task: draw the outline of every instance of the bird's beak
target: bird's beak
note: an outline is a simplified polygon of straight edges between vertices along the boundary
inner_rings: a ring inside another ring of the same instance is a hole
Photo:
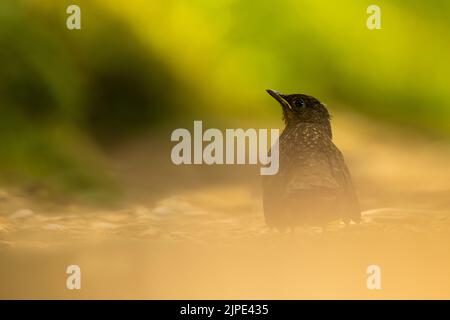
[[[267,90],[266,90],[269,94],[279,102],[283,108],[283,109],[287,108],[289,109],[291,108],[289,104],[285,98],[285,95],[284,95],[279,92],[274,90],[269,89]]]

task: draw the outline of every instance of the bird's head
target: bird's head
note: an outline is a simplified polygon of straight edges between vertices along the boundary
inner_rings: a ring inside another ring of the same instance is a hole
[[[274,90],[269,90],[266,91],[281,104],[283,113],[283,118],[287,126],[302,122],[314,123],[321,124],[327,127],[330,127],[330,115],[326,107],[319,101],[315,98],[304,94],[292,94],[288,95],[282,94]]]

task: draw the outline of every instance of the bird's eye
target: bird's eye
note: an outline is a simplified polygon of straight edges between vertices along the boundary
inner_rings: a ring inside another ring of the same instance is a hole
[[[299,107],[303,107],[305,104],[305,103],[303,99],[297,99],[295,102],[295,106],[301,108]]]

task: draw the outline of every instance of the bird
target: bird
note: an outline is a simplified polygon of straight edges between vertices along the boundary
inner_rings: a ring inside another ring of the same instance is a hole
[[[263,177],[263,204],[265,220],[267,225],[282,232],[289,230],[294,231],[297,226],[305,226],[324,227],[332,221],[340,220],[347,224],[351,222],[359,223],[361,219],[361,212],[359,203],[349,170],[340,151],[332,141],[331,117],[325,105],[315,98],[304,94],[292,94],[286,95],[268,88],[267,92],[281,105],[285,127],[278,140],[279,154],[279,170],[277,174]]]

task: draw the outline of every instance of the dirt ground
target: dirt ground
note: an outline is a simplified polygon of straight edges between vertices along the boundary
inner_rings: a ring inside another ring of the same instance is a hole
[[[342,113],[334,118],[335,142],[343,152],[354,179],[363,212],[363,223],[346,227],[337,222],[329,225],[325,231],[307,227],[298,229],[292,234],[282,234],[265,228],[261,203],[260,178],[257,167],[205,167],[201,166],[177,167],[171,164],[169,138],[158,143],[152,138],[146,137],[125,146],[111,155],[111,170],[123,185],[126,194],[122,205],[117,208],[95,208],[76,204],[44,206],[35,203],[6,189],[0,192],[0,298],[125,299],[271,299],[354,298],[358,299],[425,298],[450,299],[450,145]],[[82,290],[66,290],[66,267],[72,264],[80,265],[82,273]],[[368,290],[366,268],[373,264],[381,266],[382,290]]]

